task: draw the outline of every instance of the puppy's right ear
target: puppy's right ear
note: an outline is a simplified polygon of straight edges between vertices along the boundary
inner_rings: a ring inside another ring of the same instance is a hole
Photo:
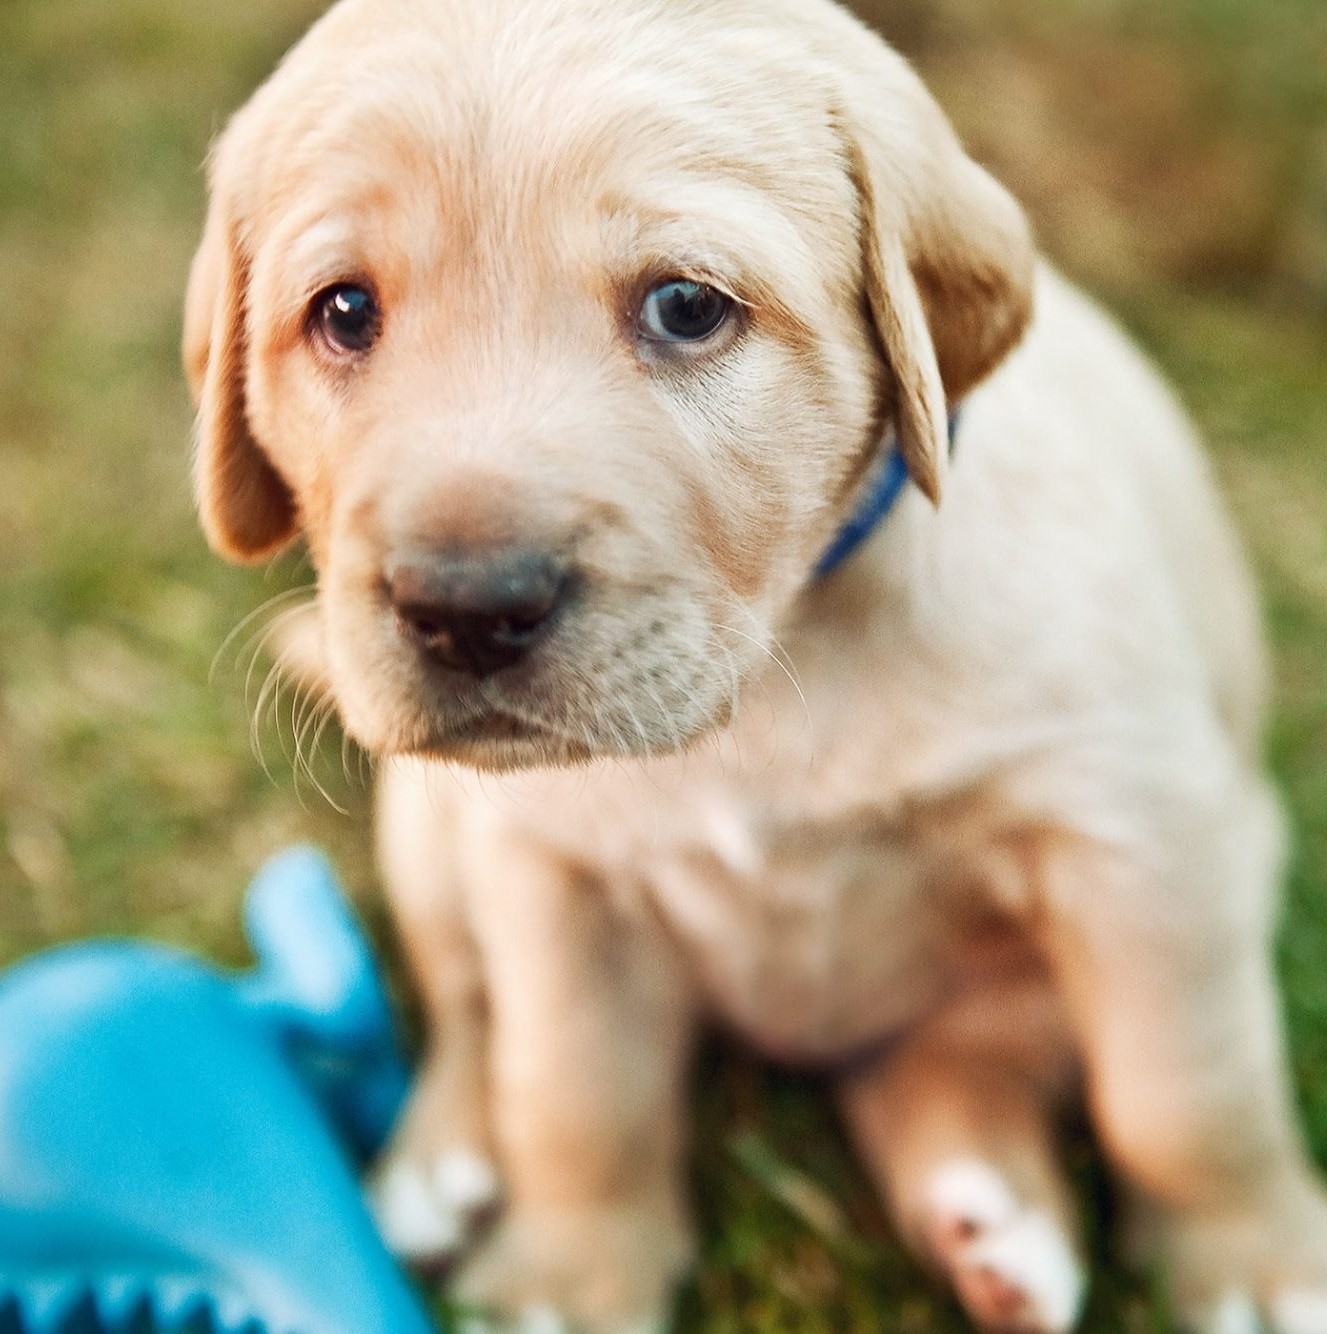
[[[185,305],[183,351],[184,363],[197,411],[194,478],[200,521],[210,544],[217,553],[236,562],[258,561],[279,551],[295,537],[298,527],[294,498],[253,437],[246,412],[247,291],[248,267],[225,189],[214,170],[212,197],[203,237],[191,269]]]

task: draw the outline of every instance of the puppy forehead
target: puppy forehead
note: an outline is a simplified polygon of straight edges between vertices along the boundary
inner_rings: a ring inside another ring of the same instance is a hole
[[[666,0],[605,4],[590,0],[492,0],[486,5],[440,0],[380,4],[368,26],[363,0],[346,0],[296,50],[248,111],[250,155],[267,169],[249,174],[251,216],[311,193],[363,208],[377,202],[398,208],[403,187],[421,200],[446,200],[446,225],[454,235],[481,224],[515,230],[532,215],[579,202],[635,204],[657,217],[729,213],[738,221],[774,201],[811,223],[846,204],[826,80],[814,59],[786,39],[757,41],[749,28],[717,25],[697,7]],[[723,201],[713,188],[718,183],[746,193]]]

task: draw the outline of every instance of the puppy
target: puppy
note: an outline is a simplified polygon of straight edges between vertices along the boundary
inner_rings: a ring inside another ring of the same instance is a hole
[[[433,1032],[418,1091],[375,1186],[385,1230],[408,1255],[463,1251],[459,1295],[511,1319],[552,1311],[586,1332],[656,1328],[693,1251],[683,1184],[688,1056],[699,1024],[724,1023],[769,1054],[833,1071],[846,1122],[900,1229],[986,1330],[1072,1329],[1085,1288],[1080,1242],[1052,1138],[1058,1108],[1080,1089],[1185,1321],[1207,1330],[1327,1331],[1327,1210],[1293,1122],[1267,941],[1284,838],[1259,752],[1265,676],[1250,577],[1188,425],[1164,388],[1104,317],[1036,259],[1020,209],[971,161],[906,63],[826,0],[341,0],[233,121],[214,151],[210,215],[187,295],[186,360],[198,404],[197,492],[204,529],[223,556],[260,560],[304,535],[318,572],[322,652],[345,726],[382,763],[380,857]],[[501,1217],[478,1237],[471,1224],[501,1191]]]

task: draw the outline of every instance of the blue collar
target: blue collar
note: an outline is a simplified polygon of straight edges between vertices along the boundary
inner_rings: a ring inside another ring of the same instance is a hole
[[[895,446],[873,463],[853,512],[840,528],[830,545],[813,567],[812,581],[823,580],[840,568],[871,536],[893,509],[909,480],[907,465],[900,450]],[[949,446],[952,455],[959,422],[959,413],[957,409],[950,412],[948,423]]]

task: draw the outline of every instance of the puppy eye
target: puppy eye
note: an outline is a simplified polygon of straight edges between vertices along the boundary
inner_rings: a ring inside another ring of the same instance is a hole
[[[638,319],[639,330],[646,337],[655,341],[671,343],[689,343],[701,341],[714,333],[724,324],[733,307],[732,299],[710,285],[688,280],[676,279],[658,285],[647,294]]]
[[[364,353],[374,344],[380,331],[381,319],[377,303],[371,292],[360,285],[341,284],[328,289],[315,298],[313,310],[317,330],[332,351],[343,354]]]

